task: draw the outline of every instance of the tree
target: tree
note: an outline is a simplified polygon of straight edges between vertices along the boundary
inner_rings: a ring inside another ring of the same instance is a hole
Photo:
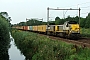
[[[58,25],[60,24],[60,19],[61,18],[57,17],[55,19],[55,24]]]
[[[10,46],[9,43],[10,45],[10,40],[9,29],[9,25],[6,19],[6,18],[1,15],[0,16],[0,60],[9,60],[8,50]]]
[[[21,26],[25,26],[27,24],[25,22],[21,22],[17,25]]]
[[[0,16],[1,15],[6,18],[9,16],[7,12],[0,12]]]
[[[84,28],[85,26],[86,18],[80,18],[80,27]]]
[[[0,16],[1,16],[7,20],[8,20],[9,23],[11,20],[11,16],[10,18],[7,12],[0,12]]]
[[[3,18],[5,18],[5,19],[9,24],[10,27],[11,25],[10,21],[12,21],[11,16],[10,18],[7,12],[0,12],[0,16]]]
[[[79,17],[77,16],[73,19],[78,23],[79,23]]]
[[[70,14],[66,19],[66,21],[72,21],[73,19],[74,18],[70,17]]]
[[[85,28],[90,28],[90,12],[86,18]]]
[[[58,25],[63,24],[64,20],[59,18],[60,17],[56,17],[55,20],[55,24]]]

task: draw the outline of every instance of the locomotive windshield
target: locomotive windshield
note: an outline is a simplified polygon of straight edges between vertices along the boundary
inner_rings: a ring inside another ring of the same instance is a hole
[[[75,21],[70,21],[67,23],[72,24],[77,24],[77,22]]]

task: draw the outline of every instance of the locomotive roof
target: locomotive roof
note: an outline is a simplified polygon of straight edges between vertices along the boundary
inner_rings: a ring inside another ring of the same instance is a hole
[[[67,21],[67,23],[72,24],[77,24],[77,22],[75,21]]]

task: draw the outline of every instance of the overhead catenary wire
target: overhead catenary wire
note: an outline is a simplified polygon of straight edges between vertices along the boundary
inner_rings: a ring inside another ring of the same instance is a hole
[[[77,4],[80,5],[90,3],[90,2],[86,2],[84,3]]]
[[[90,6],[85,6],[87,7],[79,7],[82,8],[89,8]]]
[[[86,14],[90,12],[84,12],[86,13],[80,13],[82,14]]]
[[[78,6],[81,5],[85,4],[90,3],[90,2],[84,2],[86,3],[82,3],[70,6],[65,7],[65,8],[70,7],[77,7],[82,8]]]
[[[90,13],[88,9],[90,9],[90,6],[85,6],[86,4],[90,3],[90,2],[80,3],[81,4],[73,5],[72,7],[76,6],[76,7],[81,9],[81,13],[80,14],[87,14]],[[84,5],[84,6],[83,6]],[[85,11],[86,10],[86,11]]]

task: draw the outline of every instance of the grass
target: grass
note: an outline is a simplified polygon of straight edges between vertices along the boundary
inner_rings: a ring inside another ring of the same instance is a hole
[[[81,28],[81,31],[80,29],[82,37],[90,37],[90,27],[89,29]]]
[[[12,30],[12,36],[14,37],[16,45],[26,57],[26,59],[35,60],[89,60],[90,58],[90,49],[88,48],[82,48],[82,47],[71,44],[64,42],[56,40],[53,40],[44,36],[39,36],[38,34],[30,32],[19,31],[17,30]]]

